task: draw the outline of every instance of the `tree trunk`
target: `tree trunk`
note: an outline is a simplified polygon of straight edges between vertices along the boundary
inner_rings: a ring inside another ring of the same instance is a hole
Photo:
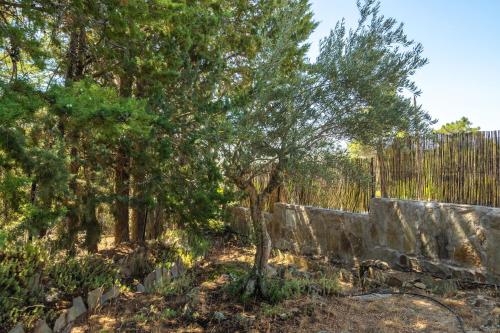
[[[80,164],[78,161],[78,150],[77,145],[79,137],[78,133],[74,132],[69,134],[71,142],[70,155],[71,159],[70,166],[70,171],[71,179],[69,185],[71,191],[74,198],[72,202],[67,204],[68,212],[66,216],[67,222],[67,248],[72,255],[76,252],[75,241],[81,220],[79,208],[80,201],[77,180]],[[83,79],[84,69],[84,61],[86,53],[86,33],[85,28],[75,24],[71,33],[67,55],[67,70],[65,80],[65,85],[68,86],[73,82]],[[61,120],[59,126],[64,141],[65,137],[64,132],[64,121]]]
[[[114,211],[115,215],[115,224],[114,229],[115,245],[130,240],[129,229],[129,207],[130,185],[130,157],[128,149],[126,149],[124,140],[118,143],[117,153],[115,163],[115,193],[117,197]],[[120,76],[120,84],[119,91],[121,97],[131,97],[132,93],[133,76],[124,74]]]
[[[135,162],[133,167],[134,173],[133,202],[132,236],[132,240],[140,244],[144,243],[145,239],[145,235],[147,219],[147,205],[146,198],[147,194],[146,187],[145,164],[140,162],[140,158],[132,160]]]
[[[256,251],[253,270],[246,287],[245,293],[250,294],[256,294],[265,297],[267,296],[266,279],[269,269],[268,262],[271,250],[271,239],[268,233],[265,219],[263,213],[265,195],[256,193],[255,189],[252,189],[250,195],[250,213],[254,230],[256,243]]]
[[[69,187],[71,192],[73,196],[73,201],[69,204],[67,208],[68,210],[66,218],[67,218],[67,240],[66,247],[71,255],[73,255],[76,253],[75,242],[80,225],[81,220],[80,215],[79,203],[80,203],[78,183],[77,180],[80,164],[78,161],[78,149],[73,146],[70,150],[70,155],[71,159],[70,166],[70,171],[71,179],[69,183]],[[78,140],[76,134],[72,140]]]
[[[129,169],[130,161],[128,153],[123,145],[125,144],[120,142],[115,163],[115,192],[117,197],[116,199],[114,212],[115,218],[114,234],[115,240],[115,245],[130,240],[129,231],[129,191],[130,187],[129,184],[130,180]]]
[[[147,223],[147,227],[146,238],[149,239],[156,239],[160,236],[163,231],[163,225],[165,217],[165,210],[161,200],[160,199],[153,211],[148,215],[147,219],[150,223]]]
[[[385,164],[384,157],[383,148],[379,146],[377,149],[376,156],[377,154],[377,160],[379,168],[379,176],[381,193],[381,197],[387,198],[387,194],[386,177]]]
[[[92,193],[88,193],[84,199],[84,223],[86,231],[86,239],[85,241],[88,251],[95,254],[98,250],[98,245],[100,238],[101,233],[101,229],[96,215],[96,202],[94,198]]]

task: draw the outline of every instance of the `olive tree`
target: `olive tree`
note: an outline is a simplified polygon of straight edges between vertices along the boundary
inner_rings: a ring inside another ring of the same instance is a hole
[[[269,273],[268,260],[270,255],[271,243],[263,213],[265,200],[283,181],[283,175],[296,171],[331,164],[335,156],[342,154],[341,143],[351,139],[362,139],[379,135],[385,130],[402,122],[410,122],[415,110],[404,94],[404,90],[417,91],[416,87],[409,77],[427,61],[421,57],[422,47],[408,39],[393,19],[386,19],[378,14],[379,5],[371,1],[358,5],[361,15],[358,28],[348,31],[342,21],[321,44],[321,52],[316,63],[310,65],[304,55],[308,46],[304,42],[314,27],[310,17],[309,5],[305,2],[290,1],[275,16],[270,29],[263,29],[261,49],[255,58],[248,64],[254,69],[246,93],[230,101],[223,146],[221,150],[221,159],[226,177],[249,197],[251,218],[255,235],[256,247],[254,266],[245,288],[246,293],[255,293],[265,297],[267,293],[266,278]],[[267,183],[256,188],[255,178],[267,174]]]

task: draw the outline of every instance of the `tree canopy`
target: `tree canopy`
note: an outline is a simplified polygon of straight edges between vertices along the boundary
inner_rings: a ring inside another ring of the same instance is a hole
[[[467,117],[463,117],[458,120],[453,122],[447,123],[442,125],[439,129],[435,130],[436,133],[441,134],[448,134],[469,133],[473,132],[472,133],[476,132],[480,130],[480,127],[474,127],[473,128],[472,123]]]
[[[422,56],[423,46],[407,37],[401,24],[380,14],[379,4],[373,0],[358,3],[360,19],[356,28],[349,30],[342,20],[322,42],[319,57],[312,62],[307,58],[308,38],[317,25],[308,0],[256,1],[177,1],[171,0],[129,1],[1,0],[0,16],[0,239],[35,239],[54,234],[56,246],[74,254],[79,247],[95,253],[104,228],[112,228],[116,244],[129,241],[140,243],[156,238],[168,227],[175,224],[199,233],[211,218],[221,218],[234,190],[249,197],[257,248],[253,276],[247,285],[248,292],[266,294],[265,281],[270,244],[263,215],[264,200],[282,183],[285,176],[303,176],[341,169],[349,162],[343,143],[352,142],[377,148],[399,133],[415,134],[426,129],[431,122],[430,116],[409,98],[421,93],[410,77],[428,61]],[[268,182],[257,187],[255,180],[262,175],[269,175]]]

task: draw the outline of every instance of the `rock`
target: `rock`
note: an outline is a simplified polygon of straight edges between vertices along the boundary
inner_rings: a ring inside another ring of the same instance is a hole
[[[270,265],[269,264],[267,271],[267,276],[269,277],[273,277],[277,275],[278,273],[277,269]]]
[[[154,290],[156,278],[156,275],[155,270],[147,275],[144,281],[144,285],[147,292],[150,292]]]
[[[420,282],[416,282],[415,284],[414,282],[414,286],[417,288],[426,290],[424,289],[426,289],[426,285],[424,283]]]
[[[242,314],[238,314],[236,315],[236,319],[241,325],[245,326],[249,326],[255,322],[256,318],[254,315],[243,314],[242,312]]]
[[[48,326],[45,320],[39,319],[35,325],[33,333],[52,333],[52,329]]]
[[[101,305],[105,304],[108,301],[118,297],[120,295],[120,291],[119,287],[114,285],[115,286],[112,286],[110,290],[101,296]]]
[[[18,323],[15,327],[8,332],[9,333],[23,333],[25,332],[24,329],[23,325],[20,323]]]
[[[251,279],[246,283],[245,290],[245,294],[248,295],[252,295],[254,292],[256,287],[256,283],[255,279]]]
[[[434,275],[443,279],[445,279],[451,277],[451,272],[449,268],[446,265],[438,263],[425,260],[422,260],[420,263],[423,271],[428,272]]]
[[[89,308],[90,312],[91,311],[97,308],[101,303],[101,297],[103,294],[103,289],[104,288],[101,287],[89,292],[87,296],[87,304]]]
[[[496,306],[491,312],[492,317],[493,316],[500,317],[500,307]]]
[[[56,320],[54,325],[53,330],[56,333],[61,332],[67,325],[68,324],[67,319],[67,312],[66,310],[62,312]]]
[[[402,254],[399,256],[398,265],[403,268],[407,268],[410,267],[410,259],[404,254]]]
[[[139,283],[136,287],[136,292],[141,293],[142,293],[146,292],[146,288],[144,287],[145,286]]]
[[[162,281],[163,277],[163,269],[160,267],[159,267],[154,270],[155,274],[155,282],[157,283]]]
[[[180,258],[176,260],[176,264],[179,274],[181,274],[181,275],[185,273],[186,272],[186,268],[182,260]]]
[[[45,301],[48,303],[53,303],[57,301],[61,296],[61,295],[60,291],[54,288],[50,288],[48,292],[46,293],[45,297]]]
[[[82,315],[87,312],[87,308],[86,308],[84,303],[82,297],[78,297],[73,299],[73,303],[72,307],[68,310],[67,315],[67,322],[72,322]]]
[[[388,286],[399,288],[403,286],[403,281],[394,276],[390,275],[391,276],[386,277],[385,282]]]
[[[220,322],[221,321],[225,320],[226,319],[226,315],[225,317],[224,313],[218,311],[213,314],[214,319]]]

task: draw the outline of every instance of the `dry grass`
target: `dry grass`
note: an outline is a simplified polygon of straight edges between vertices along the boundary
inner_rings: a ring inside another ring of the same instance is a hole
[[[244,304],[226,292],[232,274],[241,274],[250,269],[254,252],[253,247],[243,247],[237,244],[220,241],[207,258],[192,270],[193,283],[188,293],[163,297],[151,294],[126,293],[110,305],[103,308],[77,325],[74,332],[251,332],[350,332],[458,332],[457,321],[453,314],[431,301],[404,295],[396,295],[369,301],[349,297],[321,296],[309,295],[287,300],[275,305],[254,301]],[[471,310],[471,305],[467,298],[469,294],[458,293],[458,295],[442,298],[436,295],[433,296],[451,307],[464,318],[467,329],[479,329],[485,317]],[[273,265],[295,265],[299,269],[314,274],[313,269],[322,269],[341,270],[325,263],[310,260],[288,254],[278,254],[272,260]],[[340,283],[344,292],[353,291],[353,283],[346,278]],[[217,312],[224,314],[224,320],[219,320],[213,315]],[[482,313],[488,313],[492,310],[486,309]]]

